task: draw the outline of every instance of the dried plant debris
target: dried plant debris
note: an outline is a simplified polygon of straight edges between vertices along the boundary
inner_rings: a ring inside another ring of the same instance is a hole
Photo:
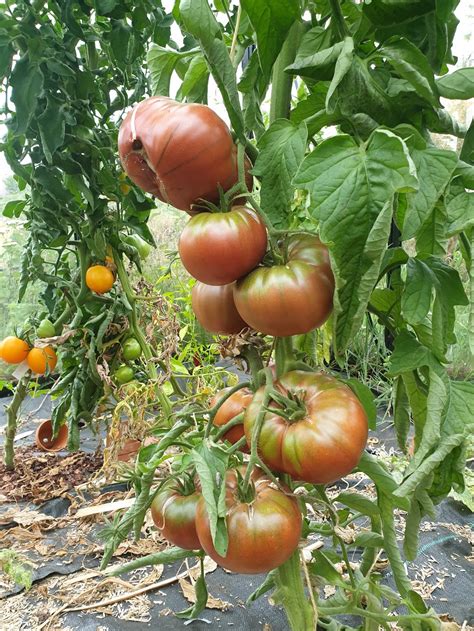
[[[70,489],[86,481],[92,473],[101,468],[103,460],[102,455],[82,452],[78,452],[64,456],[52,453],[38,453],[37,448],[33,446],[17,448],[15,452],[15,471],[7,471],[2,461],[0,465],[0,502],[28,500],[38,504],[50,499],[64,495]]]

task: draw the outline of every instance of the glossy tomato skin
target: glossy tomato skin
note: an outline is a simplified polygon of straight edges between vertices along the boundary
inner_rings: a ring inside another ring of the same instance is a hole
[[[232,187],[238,180],[237,151],[228,127],[214,111],[205,105],[190,103],[180,103],[166,97],[156,96],[140,102],[126,116],[120,128],[118,140],[119,152],[123,167],[130,179],[144,190],[177,208],[188,211],[202,199],[216,203],[219,199],[218,184],[225,191]],[[247,186],[252,187],[252,177],[247,174]]]
[[[184,549],[197,550],[201,548],[201,544],[197,535],[195,522],[197,506],[201,496],[197,491],[188,495],[183,495],[177,488],[170,486],[159,493],[154,499],[151,508],[153,520],[156,526],[167,540],[175,545]]]
[[[30,350],[28,343],[14,336],[7,336],[2,343],[1,356],[4,361],[11,364],[16,364],[20,363],[26,359]]]
[[[50,346],[42,348],[34,348],[28,353],[27,362],[30,369],[37,374],[44,374],[47,372],[52,372],[56,366],[57,362],[57,356],[55,350]]]
[[[235,392],[223,403],[214,417],[213,424],[218,427],[222,427],[235,417],[243,412],[253,399],[253,392],[247,388],[242,388]],[[244,435],[243,422],[232,427],[223,435],[223,439],[228,441],[233,444],[237,443]],[[211,399],[210,406],[213,407],[219,400],[231,388],[224,388]],[[240,450],[245,453],[249,451],[246,445]]]
[[[255,211],[244,206],[236,206],[228,212],[217,213],[203,212],[190,219],[181,235],[178,247],[182,263],[189,273],[198,280],[209,285],[223,285],[231,283],[245,275],[257,266],[265,255],[267,244],[267,234],[265,225]]]
[[[260,457],[273,470],[290,474],[294,479],[317,484],[329,484],[350,473],[357,464],[366,445],[368,434],[367,416],[362,405],[350,388],[327,374],[291,370],[273,384],[277,390],[286,395],[291,392],[297,396],[306,406],[306,413],[301,420],[289,422],[276,414],[268,412],[264,418],[258,446]],[[260,388],[245,413],[244,426],[246,436],[249,441],[264,395],[264,388]],[[269,407],[278,407],[274,402]]]
[[[108,292],[112,287],[114,283],[114,276],[111,270],[107,267],[103,265],[95,265],[88,268],[86,272],[86,284],[90,290],[96,293],[101,294]]]
[[[226,520],[228,535],[228,548],[225,558],[217,553],[212,542],[209,519],[203,497],[199,502],[196,513],[196,529],[202,547],[208,555],[223,567],[234,572],[246,574],[257,574],[267,572],[283,564],[292,554],[297,547],[301,536],[302,519],[296,498],[288,491],[284,492],[274,487],[273,483],[256,468],[251,475],[255,488],[255,498],[249,503],[239,500],[237,489],[237,475],[235,470],[228,471],[226,475],[226,503],[227,511]]]
[[[278,265],[258,268],[236,283],[234,291],[235,304],[240,315],[252,328],[265,334],[281,337],[306,333],[323,324],[332,312],[334,285],[334,280],[330,265],[328,250],[314,235],[290,237],[288,244],[288,259],[286,265]]]
[[[49,319],[45,318],[39,324],[37,328],[36,333],[39,338],[46,338],[55,336],[55,328],[53,323]]]
[[[192,289],[192,308],[197,319],[203,328],[212,333],[222,334],[226,335],[235,334],[248,327],[247,323],[243,320],[237,311],[234,303],[233,284],[218,286],[207,285],[203,283],[197,282]]]

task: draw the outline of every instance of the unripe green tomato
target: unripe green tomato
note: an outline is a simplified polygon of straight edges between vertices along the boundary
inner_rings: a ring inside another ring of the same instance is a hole
[[[53,323],[49,319],[45,318],[39,324],[36,331],[38,338],[47,338],[55,336],[56,332]]]
[[[122,365],[115,371],[114,375],[115,381],[120,384],[124,384],[130,382],[134,377],[134,371],[130,366]]]
[[[129,361],[134,360],[140,357],[142,351],[141,347],[139,343],[135,338],[131,337],[126,340],[123,345],[122,350],[122,354],[124,359]]]
[[[152,246],[143,239],[137,234],[131,234],[133,235],[128,235],[124,238],[124,242],[136,248],[139,254],[140,258],[146,259],[151,252]]]

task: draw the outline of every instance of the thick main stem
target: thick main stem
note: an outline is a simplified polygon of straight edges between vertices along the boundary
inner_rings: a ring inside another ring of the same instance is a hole
[[[291,103],[291,93],[293,80],[293,76],[285,72],[285,68],[291,64],[295,58],[297,49],[305,29],[304,23],[296,21],[291,28],[273,67],[272,82],[272,93],[270,107],[270,123],[279,118],[289,118]]]
[[[25,398],[30,377],[29,372],[21,378],[16,387],[14,395],[10,405],[6,408],[7,422],[5,437],[4,462],[7,470],[14,470],[14,441],[16,433],[18,413],[22,402]]]
[[[283,605],[292,631],[315,631],[317,624],[317,613],[310,604],[306,595],[303,580],[300,563],[300,556],[297,549],[287,561],[277,569],[275,579],[277,590],[274,596],[276,600]]]

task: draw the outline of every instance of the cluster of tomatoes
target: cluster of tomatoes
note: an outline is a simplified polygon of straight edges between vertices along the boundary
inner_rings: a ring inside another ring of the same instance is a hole
[[[298,483],[328,484],[351,472],[357,464],[366,444],[368,432],[367,416],[361,403],[349,388],[330,375],[300,371],[290,371],[274,382],[274,394],[263,418],[257,449],[262,462],[273,471],[287,474]],[[301,537],[302,519],[296,496],[284,485],[277,486],[258,467],[253,470],[250,478],[253,488],[250,498],[242,498],[239,480],[245,476],[245,467],[227,472],[225,481],[227,514],[228,548],[225,558],[217,552],[213,543],[209,518],[199,484],[189,480],[172,482],[159,492],[152,503],[152,515],[156,525],[167,540],[186,549],[204,549],[207,554],[222,566],[232,571],[251,574],[269,571],[285,562],[295,550]],[[241,451],[249,453],[254,427],[264,403],[266,388],[262,386],[254,393],[247,387],[229,394],[228,389],[221,391],[211,402],[211,409],[224,399],[213,420],[215,426],[224,427],[229,423],[233,426],[221,437],[233,444],[245,437],[246,444]],[[233,425],[232,420],[243,415],[243,421]]]
[[[15,365],[26,361],[30,370],[35,374],[42,375],[53,371],[57,363],[57,355],[53,348],[49,345],[41,348],[33,347],[25,340],[15,336],[8,336],[0,342],[0,358],[7,363]],[[54,325],[47,319],[43,319],[35,331],[38,338],[47,338],[55,335],[55,330]]]
[[[152,97],[138,104],[126,117],[119,131],[119,151],[123,166],[130,179],[146,191],[166,202],[193,215],[184,229],[179,241],[179,253],[184,266],[197,281],[192,292],[192,304],[196,317],[203,327],[212,333],[235,334],[248,327],[272,336],[289,336],[305,333],[323,324],[331,313],[334,284],[327,249],[316,236],[308,234],[294,235],[286,240],[275,260],[271,253],[267,254],[268,242],[266,224],[255,210],[239,203],[226,212],[209,210],[219,199],[220,191],[230,190],[238,180],[237,150],[227,126],[210,108],[199,104],[183,104],[164,97]],[[247,160],[244,167],[247,188],[252,188],[252,179]],[[260,265],[265,258],[270,259],[270,264]]]
[[[259,213],[238,199],[228,210],[214,206],[238,180],[237,151],[227,126],[212,110],[200,104],[182,104],[163,97],[153,97],[138,104],[126,117],[119,132],[119,153],[127,176],[144,190],[192,216],[181,234],[178,249],[184,267],[197,281],[192,290],[192,307],[201,325],[212,333],[236,334],[248,327],[265,334],[280,337],[304,334],[323,324],[332,312],[334,281],[327,249],[314,234],[295,233],[280,244],[271,239],[270,252],[267,228]],[[347,474],[356,466],[367,440],[368,427],[366,413],[353,391],[330,375],[293,370],[276,379],[271,388],[223,390],[211,401],[211,410],[217,410],[213,420],[223,438],[248,453],[254,439],[261,463],[273,472],[286,474],[299,483],[328,484]],[[189,475],[174,478],[159,491],[152,504],[152,518],[167,540],[185,549],[202,549],[224,568],[243,573],[261,573],[279,566],[292,555],[301,537],[302,515],[296,496],[286,486],[273,480],[258,466],[247,472],[246,465],[227,471],[225,480],[228,547],[224,557],[215,550],[206,504],[198,481]],[[248,161],[244,165],[247,189],[252,187]],[[241,484],[245,477],[251,484]]]

